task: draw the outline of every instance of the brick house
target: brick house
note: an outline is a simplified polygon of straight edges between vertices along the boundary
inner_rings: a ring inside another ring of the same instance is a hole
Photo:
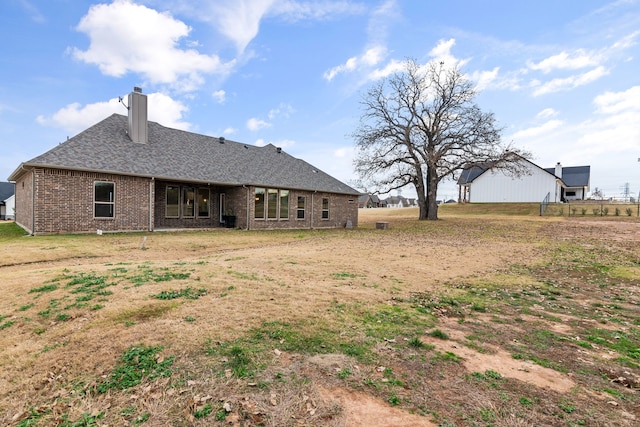
[[[271,144],[259,147],[169,128],[147,120],[147,97],[136,87],[128,98],[128,116],[114,114],[41,155],[21,164],[8,178],[15,183],[15,222],[32,234],[76,233],[104,231],[151,231],[164,229],[234,227],[246,229],[287,229],[357,227],[359,192],[304,161],[291,156]]]

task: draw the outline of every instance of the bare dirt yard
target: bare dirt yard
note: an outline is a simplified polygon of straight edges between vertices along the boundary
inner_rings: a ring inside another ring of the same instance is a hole
[[[640,221],[625,217],[548,217],[505,215],[443,205],[438,222],[418,221],[415,209],[361,209],[359,228],[337,230],[253,231],[231,230],[24,237],[11,222],[0,224],[0,425],[14,426],[524,426],[640,426]],[[389,221],[389,230],[377,230],[375,221]]]

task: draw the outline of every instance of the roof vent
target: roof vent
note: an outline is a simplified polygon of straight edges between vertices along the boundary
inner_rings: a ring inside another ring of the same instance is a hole
[[[225,138],[221,136],[222,137],[217,138],[219,139],[219,143],[222,144],[226,143],[225,142]]]
[[[282,152],[282,148],[280,147],[276,147],[277,153],[281,153]]]
[[[142,93],[142,89],[141,88],[136,86],[136,87],[133,88],[134,92],[138,93]]]

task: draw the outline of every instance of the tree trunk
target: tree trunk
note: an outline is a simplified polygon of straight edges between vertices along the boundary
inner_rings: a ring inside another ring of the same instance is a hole
[[[427,169],[427,180],[426,203],[426,208],[427,212],[426,219],[429,220],[437,220],[438,218],[437,190],[438,184],[438,178],[433,168],[429,167]]]

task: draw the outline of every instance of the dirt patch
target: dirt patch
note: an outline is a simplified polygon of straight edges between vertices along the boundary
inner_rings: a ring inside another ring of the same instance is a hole
[[[341,406],[345,421],[344,425],[347,427],[366,426],[385,427],[436,427],[439,425],[434,423],[425,417],[416,415],[409,414],[404,410],[392,407],[389,404],[364,393],[357,392],[336,388],[329,389],[321,388],[320,393],[326,400],[335,401]]]
[[[561,393],[567,393],[576,386],[575,382],[566,375],[552,369],[542,367],[530,361],[514,359],[511,353],[494,346],[483,344],[483,347],[487,349],[488,353],[481,353],[464,345],[465,336],[468,332],[461,328],[451,319],[444,319],[441,330],[449,336],[450,340],[444,340],[427,336],[421,337],[424,342],[434,345],[439,350],[445,352],[451,352],[462,358],[462,363],[468,372],[480,372],[491,371],[498,372],[501,376],[518,380],[536,387],[549,389]]]

